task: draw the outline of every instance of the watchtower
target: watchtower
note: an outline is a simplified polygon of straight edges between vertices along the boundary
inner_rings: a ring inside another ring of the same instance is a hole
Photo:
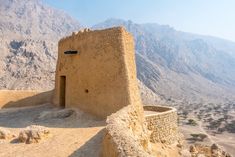
[[[84,111],[103,118],[117,111],[123,107],[132,104],[140,103],[140,98],[136,75],[136,68],[134,50],[134,43],[132,35],[123,28],[121,27],[110,28],[110,29],[90,31],[91,30],[86,29],[60,40],[58,46],[58,58],[56,70],[55,83],[54,104],[64,107],[77,107]]]

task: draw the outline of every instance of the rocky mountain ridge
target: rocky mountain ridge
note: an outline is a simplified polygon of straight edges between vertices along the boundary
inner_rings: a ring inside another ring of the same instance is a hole
[[[57,44],[58,40],[74,31],[78,31],[81,27],[80,23],[72,18],[67,14],[62,11],[52,8],[46,5],[40,0],[35,0],[31,1],[25,0],[0,0],[0,51],[2,55],[0,57],[0,89],[23,89],[50,90],[54,88],[54,79],[57,56]],[[145,100],[149,103],[159,99],[159,97],[150,90],[143,84],[140,82],[141,93]]]
[[[1,81],[0,88],[5,89],[39,89],[44,90],[53,88],[54,73],[55,69],[57,54],[57,43],[60,38],[71,32],[80,28],[80,23],[70,17],[70,16],[59,10],[54,9],[44,4],[39,0],[27,1],[29,0],[0,0],[0,45],[0,51],[2,55],[0,57],[0,70],[1,74],[0,81]]]
[[[166,100],[193,102],[208,101],[226,101],[234,99],[235,88],[235,43],[217,38],[197,35],[177,31],[168,26],[155,24],[137,24],[130,21],[126,21],[118,19],[110,19],[93,27],[92,29],[98,29],[116,26],[123,26],[132,33],[135,39],[136,47],[136,60],[142,96],[147,98],[146,103],[152,103],[156,101],[165,103]],[[78,31],[81,27],[80,23],[73,19],[68,15],[63,12],[45,5],[42,1],[38,0],[31,1],[25,0],[0,0],[0,51],[2,55],[0,57],[0,89],[38,89],[45,90],[52,89],[54,85],[54,74],[57,55],[57,43],[60,38],[74,31]]]
[[[123,26],[134,35],[136,46],[136,53],[138,74],[138,78],[150,89],[165,99],[180,99],[199,102],[203,100],[214,101],[215,99],[215,102],[220,100],[225,101],[230,98],[234,99],[235,75],[235,51],[234,47],[235,43],[229,42],[228,41],[227,46],[221,47],[216,43],[221,43],[221,45],[225,45],[226,41],[218,38],[203,36],[177,31],[170,27],[156,24],[137,24],[130,21],[126,21],[118,19],[110,19],[94,26],[93,29],[101,29],[116,26]]]

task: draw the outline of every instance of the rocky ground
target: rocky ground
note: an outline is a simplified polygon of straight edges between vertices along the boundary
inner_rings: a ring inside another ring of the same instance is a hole
[[[179,115],[179,123],[181,130],[185,137],[188,146],[196,144],[210,146],[215,143],[219,145],[223,149],[232,156],[235,155],[235,149],[234,151],[235,145],[235,118],[234,114],[235,110],[235,103],[215,104],[211,103],[207,104],[197,103],[199,104],[195,104],[183,105],[175,104],[178,109]]]
[[[102,138],[104,134],[105,121],[99,120],[77,109],[60,109],[48,104],[32,107],[0,109],[0,156],[8,157],[23,156],[38,157],[43,156],[48,157],[55,156],[62,157],[67,156],[76,157],[74,156],[84,157],[88,155],[93,157],[98,156],[101,148]],[[213,121],[220,119],[220,115],[215,111],[228,109],[230,111],[226,115],[233,115],[234,109],[234,104],[228,104],[221,108],[216,108],[216,104],[209,114],[212,113],[208,118],[208,112],[197,114],[202,108],[198,106],[198,108],[193,108],[187,113],[184,112],[189,110],[180,109],[183,111],[179,113],[179,125],[182,133],[184,134],[186,142],[176,146],[182,150],[181,153],[183,157],[196,157],[203,154],[207,157],[230,157],[234,155],[235,139],[235,135],[233,132],[233,116],[230,116],[226,121],[222,121],[220,126],[216,130]],[[174,154],[170,147],[159,144],[156,146],[160,152],[168,151]],[[205,121],[210,118],[210,122],[202,122],[204,121],[197,116],[201,115]],[[228,125],[224,125],[225,122]]]

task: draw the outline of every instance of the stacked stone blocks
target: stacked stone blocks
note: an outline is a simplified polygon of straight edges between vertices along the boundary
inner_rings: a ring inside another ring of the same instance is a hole
[[[150,132],[151,132],[150,137],[150,141],[154,143],[159,143],[159,142],[168,144],[172,144],[176,142],[177,141],[179,137],[178,135],[179,135],[177,123],[177,114],[176,109],[168,107],[156,106],[144,106],[144,110],[151,111],[155,111],[155,114],[151,114],[145,115],[145,119],[147,123],[147,127]]]

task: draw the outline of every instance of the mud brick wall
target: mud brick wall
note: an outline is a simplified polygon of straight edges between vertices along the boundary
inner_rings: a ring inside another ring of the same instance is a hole
[[[0,109],[3,108],[15,107],[19,107],[32,106],[39,105],[47,103],[51,103],[53,91],[39,91],[21,90],[1,90],[0,93]]]
[[[77,107],[88,113],[90,113],[99,117],[105,118],[111,114],[130,104],[135,104],[140,101],[140,93],[137,85],[135,57],[134,52],[134,41],[132,35],[123,28],[121,27],[112,28],[103,30],[87,30],[83,32],[74,33],[73,35],[60,40],[58,47],[58,58],[56,71],[55,84],[54,104],[66,107]],[[69,51],[77,51],[77,54],[65,54]]]

